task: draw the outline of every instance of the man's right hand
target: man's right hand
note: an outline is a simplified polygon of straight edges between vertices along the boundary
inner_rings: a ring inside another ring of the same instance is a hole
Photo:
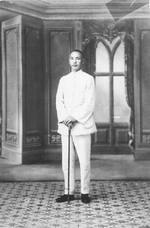
[[[63,122],[67,127],[71,127],[72,128],[77,121],[77,120],[70,116],[68,116]]]

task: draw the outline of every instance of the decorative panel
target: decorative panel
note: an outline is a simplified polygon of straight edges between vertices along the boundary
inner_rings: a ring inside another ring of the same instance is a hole
[[[69,67],[68,58],[71,48],[71,30],[67,30],[63,29],[65,30],[53,30],[49,32],[49,39],[50,47],[49,45],[50,60],[49,65],[50,63],[50,73],[51,77],[49,86],[50,86],[49,96],[50,104],[50,113],[51,111],[50,117],[50,121],[49,125],[50,131],[50,143],[55,143],[59,142],[56,135],[58,134],[56,133],[57,127],[57,123],[56,104],[56,93],[58,85],[59,80],[64,74],[69,73]]]
[[[26,146],[32,147],[30,146],[34,147],[37,146],[41,146],[42,144],[42,137],[40,133],[36,132],[32,133],[31,131],[30,133],[26,134],[25,141]]]
[[[137,19],[136,18],[135,23],[134,52],[135,58],[134,81],[134,89],[135,105],[134,109],[135,115],[135,158],[138,159],[149,160],[150,158],[150,98],[150,60],[150,50],[149,46],[150,42],[150,20],[148,19]]]
[[[101,129],[103,128],[99,129],[98,127],[97,133],[95,135],[95,142],[93,143],[100,144],[100,145],[107,144],[108,146],[109,140],[109,130],[110,129],[106,128]]]
[[[7,114],[6,123],[7,129],[9,129],[13,131],[17,131],[18,129],[18,98],[17,100],[18,94],[18,75],[17,71],[18,57],[17,53],[18,49],[17,44],[17,30],[15,27],[14,29],[8,30],[5,32],[6,44],[6,63],[7,61],[6,70],[6,106]]]
[[[18,55],[18,51],[19,49],[17,36],[18,38],[18,31],[17,26],[16,28],[12,28],[5,31],[5,42],[6,54],[5,63],[6,75],[5,94],[6,102],[5,106],[6,110],[5,109],[6,119],[5,117],[6,123],[6,139],[9,143],[16,144],[18,140],[17,139],[17,133],[15,136],[15,141],[14,138],[14,132],[18,132],[19,124],[19,98],[18,100],[19,93],[18,89],[19,87],[18,83],[19,79],[18,74],[18,62],[19,64]],[[11,133],[12,131],[13,136],[10,137]]]
[[[2,135],[2,70],[0,72],[0,145],[1,147]],[[0,55],[0,69],[2,69],[2,59],[2,55]],[[0,54],[2,50],[1,49],[1,42],[0,45]],[[1,30],[0,32],[0,38],[1,36]],[[1,155],[1,151],[0,153]]]
[[[144,130],[142,134],[142,142],[145,144],[149,144],[150,146],[150,130]]]
[[[6,137],[5,139],[7,143],[7,144],[16,145],[18,142],[18,135],[16,133],[7,131],[6,134],[5,138]]]
[[[61,138],[60,134],[57,133],[57,130],[51,130],[51,132],[49,138],[49,142],[52,144],[60,144],[61,142]]]
[[[22,27],[21,20],[22,20],[21,16],[18,16],[2,22],[1,26],[2,50],[2,138],[3,136],[2,145],[2,156],[6,158],[11,161],[21,163],[22,161],[22,115],[22,62],[21,64],[22,58],[21,59],[22,51],[22,44],[21,33]]]
[[[44,118],[44,85],[43,62],[42,30],[41,21],[32,18],[17,16],[2,23],[2,45],[3,65],[2,63],[3,81],[3,130],[2,155],[13,161],[21,163],[25,161],[31,161],[32,159],[36,160],[36,157],[32,155],[35,151],[41,157],[43,150],[43,140]]]
[[[128,129],[115,129],[115,136],[116,134],[115,139],[116,140],[115,144],[122,144],[126,145],[128,142]]]
[[[41,46],[42,46],[41,39],[41,33],[40,29],[28,26],[26,26],[25,29],[25,46],[24,50],[25,58],[25,75],[24,79],[25,83],[24,91],[25,95],[24,97],[25,101],[25,127],[26,131],[34,131],[41,130],[43,125],[43,112],[44,106],[43,101],[44,103],[43,96],[44,84],[43,63],[43,54]]]
[[[142,116],[142,130],[149,130],[150,128],[150,48],[148,48],[150,45],[150,30],[144,30],[142,31],[141,32],[141,98]]]

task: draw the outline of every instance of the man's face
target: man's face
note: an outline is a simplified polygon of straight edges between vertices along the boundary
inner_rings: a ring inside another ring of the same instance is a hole
[[[80,53],[76,51],[75,51],[71,53],[69,59],[69,63],[71,68],[72,69],[70,70],[75,72],[81,69],[82,59],[82,57]]]

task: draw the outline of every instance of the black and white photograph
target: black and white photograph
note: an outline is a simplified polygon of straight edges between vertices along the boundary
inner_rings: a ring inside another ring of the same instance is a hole
[[[0,228],[150,228],[150,0],[0,0]]]

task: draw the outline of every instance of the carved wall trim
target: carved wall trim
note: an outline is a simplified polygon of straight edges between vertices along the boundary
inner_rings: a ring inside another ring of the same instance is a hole
[[[18,134],[13,132],[8,132],[7,130],[5,137],[7,144],[15,145],[15,147],[18,143]]]
[[[25,140],[25,146],[33,146],[31,147],[37,146],[41,146],[42,144],[42,139],[41,134],[37,133],[28,133],[27,135],[26,133]]]
[[[146,144],[150,144],[150,131],[148,130],[144,130],[142,133],[142,143]]]
[[[57,133],[57,131],[55,130],[51,130],[50,134],[48,136],[48,143],[51,144],[61,144],[61,135]]]

